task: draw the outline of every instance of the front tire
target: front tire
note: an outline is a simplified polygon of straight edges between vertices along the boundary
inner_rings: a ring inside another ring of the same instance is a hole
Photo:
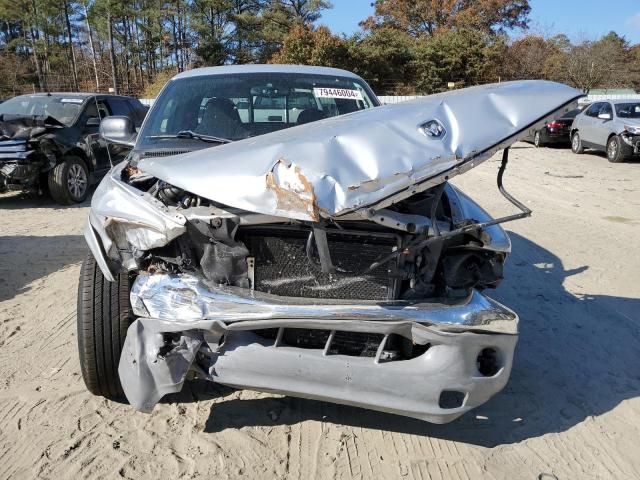
[[[606,152],[608,161],[612,163],[619,163],[624,161],[625,157],[623,151],[623,146],[620,138],[616,135],[610,137],[607,143]]]
[[[133,321],[129,300],[130,281],[127,274],[118,274],[115,282],[110,282],[105,278],[91,253],[89,253],[82,264],[78,289],[77,324],[78,346],[82,375],[87,388],[91,393],[114,400],[122,400],[124,396],[118,374],[118,366],[128,327]]]
[[[572,137],[571,141],[571,145],[572,151],[575,154],[580,154],[584,153],[584,147],[583,147],[581,139],[578,132],[575,132]]]
[[[48,181],[49,190],[53,200],[60,204],[67,205],[84,201],[87,197],[89,192],[89,175],[88,169],[84,161],[80,158],[76,156],[67,156],[62,158],[62,161],[50,171]]]

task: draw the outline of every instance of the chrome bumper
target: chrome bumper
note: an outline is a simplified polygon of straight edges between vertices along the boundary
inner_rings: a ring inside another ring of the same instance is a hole
[[[505,386],[510,373],[517,336],[518,315],[497,302],[474,291],[467,299],[456,303],[363,302],[325,301],[312,304],[310,299],[276,297],[242,289],[209,286],[195,276],[139,275],[131,291],[131,302],[137,319],[129,328],[119,366],[120,379],[129,402],[139,410],[149,412],[164,394],[180,391],[190,368],[201,377],[226,385],[335,402],[413,417],[437,423],[446,423],[486,401]],[[286,328],[375,333],[384,335],[375,357],[359,357],[329,354],[329,348],[311,349],[288,346],[278,340]],[[405,337],[415,345],[429,345],[424,354],[409,359],[384,361],[382,354],[386,340],[391,334]],[[500,365],[490,376],[478,370],[478,356],[487,349],[495,352]],[[255,330],[279,328],[275,342],[258,335]],[[457,399],[452,406],[442,399],[452,392]],[[167,333],[174,333],[170,350],[166,347]]]

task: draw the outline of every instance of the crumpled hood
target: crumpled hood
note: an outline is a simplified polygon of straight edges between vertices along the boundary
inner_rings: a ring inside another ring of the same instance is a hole
[[[26,140],[40,135],[54,128],[66,126],[54,118],[49,116],[31,116],[4,114],[0,116],[0,141],[9,139],[16,140]]]
[[[581,92],[565,85],[547,81],[517,81],[468,88],[430,96],[409,102],[366,110],[178,156],[140,160],[138,166],[141,170],[182,189],[227,206],[264,214],[315,221],[322,217],[338,216],[368,206],[383,207],[431,187],[473,167],[525,135],[530,128],[541,127],[546,120],[559,113],[582,96]],[[430,137],[428,126],[436,134]]]

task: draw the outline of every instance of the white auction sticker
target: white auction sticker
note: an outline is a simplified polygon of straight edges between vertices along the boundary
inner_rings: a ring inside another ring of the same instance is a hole
[[[67,103],[80,104],[84,102],[84,99],[80,98],[63,98],[59,101],[62,103]]]
[[[314,88],[314,95],[318,98],[335,98],[355,100],[364,100],[360,91],[351,89],[329,88]]]

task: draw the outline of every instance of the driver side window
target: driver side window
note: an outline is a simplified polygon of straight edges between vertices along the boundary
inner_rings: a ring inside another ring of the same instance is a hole
[[[602,107],[600,109],[599,114],[608,114],[612,116],[613,114],[611,104],[607,103],[603,103]]]
[[[106,117],[110,115],[108,108],[104,101],[99,100],[97,101],[91,101],[88,105],[85,111],[85,115],[87,119],[92,118],[98,118],[101,120]]]
[[[593,117],[597,117],[603,104],[602,102],[597,102],[593,104],[585,111],[585,115],[588,116]]]

